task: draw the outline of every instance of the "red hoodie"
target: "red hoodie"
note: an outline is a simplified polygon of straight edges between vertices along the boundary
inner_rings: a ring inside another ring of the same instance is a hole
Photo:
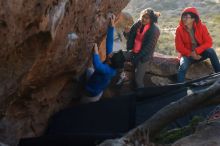
[[[180,54],[182,56],[190,56],[190,54],[192,51],[192,43],[190,35],[186,28],[181,20],[180,19],[179,25],[176,30],[176,34],[175,41],[176,49]],[[198,42],[198,46],[195,50],[197,54],[201,54],[202,53],[207,49],[212,47],[212,39],[207,29],[206,25],[201,22],[200,17],[198,23],[194,22],[195,36],[196,41]],[[199,15],[195,7],[189,7],[184,9],[183,13],[186,12],[191,12],[195,14],[199,17]]]

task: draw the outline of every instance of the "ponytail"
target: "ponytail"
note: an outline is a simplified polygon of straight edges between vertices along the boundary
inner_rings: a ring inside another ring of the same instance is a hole
[[[152,17],[152,21],[153,23],[157,23],[158,21],[158,16],[159,18],[161,14],[159,13],[161,12],[154,12],[153,16]]]

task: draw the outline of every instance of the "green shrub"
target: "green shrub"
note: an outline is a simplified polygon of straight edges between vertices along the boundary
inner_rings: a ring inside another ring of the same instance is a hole
[[[161,131],[159,135],[155,138],[155,142],[165,144],[169,144],[174,142],[179,139],[187,136],[195,132],[196,128],[200,122],[201,122],[205,119],[201,116],[194,116],[187,126],[186,126],[182,128],[177,128],[169,130],[166,128]]]

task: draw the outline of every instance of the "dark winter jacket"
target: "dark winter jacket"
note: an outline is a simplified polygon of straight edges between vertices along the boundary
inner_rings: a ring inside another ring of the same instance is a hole
[[[134,55],[135,59],[137,62],[141,61],[142,63],[147,61],[151,59],[153,55],[157,42],[158,38],[159,38],[160,34],[159,28],[153,23],[148,31],[145,33],[144,38],[142,44],[141,51],[139,53],[135,54]],[[134,44],[136,35],[137,33],[138,28],[141,27],[141,21],[138,21],[131,27],[128,38],[127,43],[127,49],[128,51],[133,49]]]

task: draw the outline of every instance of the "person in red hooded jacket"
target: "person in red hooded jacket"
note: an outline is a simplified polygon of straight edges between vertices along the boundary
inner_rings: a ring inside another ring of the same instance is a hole
[[[197,62],[202,61],[208,58],[209,58],[213,67],[215,72],[219,72],[220,71],[220,67],[219,60],[216,54],[216,53],[212,47],[212,39],[207,29],[206,25],[201,22],[197,9],[193,7],[187,7],[189,8],[185,8],[181,16],[181,19],[179,25],[176,30],[175,43],[176,49],[180,54],[180,65],[178,70],[177,81],[180,82],[184,82],[186,73],[188,68],[189,68],[190,64]]]

